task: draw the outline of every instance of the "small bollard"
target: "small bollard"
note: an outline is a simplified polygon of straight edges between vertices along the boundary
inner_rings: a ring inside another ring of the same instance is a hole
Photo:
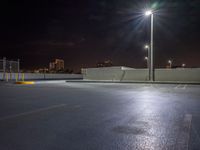
[[[16,73],[15,75],[16,83],[18,80],[18,73]]]
[[[12,80],[12,73],[10,71],[10,80]]]
[[[24,81],[24,77],[25,79],[24,73],[22,73],[22,81]]]
[[[9,77],[7,71],[6,74],[6,80],[8,83]]]

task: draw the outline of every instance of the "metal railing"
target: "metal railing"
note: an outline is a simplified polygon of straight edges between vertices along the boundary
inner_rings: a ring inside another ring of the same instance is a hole
[[[8,80],[8,74],[10,77],[10,79],[12,79],[12,75],[13,73],[17,74],[18,79],[19,78],[20,68],[20,60],[18,59],[17,61],[9,60],[8,61],[5,57],[2,59],[0,59],[0,72],[1,72],[3,73],[2,80]]]

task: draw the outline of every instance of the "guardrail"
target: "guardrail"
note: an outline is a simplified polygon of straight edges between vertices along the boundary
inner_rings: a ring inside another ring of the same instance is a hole
[[[5,57],[2,59],[0,59],[0,72],[4,73],[3,74],[2,78],[0,79],[5,80],[9,79],[8,78],[8,72],[11,77],[12,72],[13,73],[17,73],[17,75],[18,77],[16,78],[19,78],[20,68],[20,60],[18,59],[17,61],[9,60],[8,61]]]

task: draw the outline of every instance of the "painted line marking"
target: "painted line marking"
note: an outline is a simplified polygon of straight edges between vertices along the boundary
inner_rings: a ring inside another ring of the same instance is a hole
[[[192,120],[192,115],[190,114],[186,114],[184,118],[183,124],[181,125],[183,125],[180,130],[181,130],[178,138],[177,145],[177,150],[188,150],[189,146],[190,133]]]
[[[184,89],[188,88],[187,87],[187,84],[185,84],[183,88]]]
[[[35,110],[27,112],[21,113],[14,115],[12,115],[0,118],[0,122],[1,121],[9,119],[12,119],[18,117],[25,116],[37,113],[44,111],[46,111],[58,108],[66,106],[66,104],[60,104],[58,105],[54,105],[49,107],[43,108],[42,108]]]
[[[149,85],[145,84],[144,83],[143,88],[152,88],[155,87],[151,84],[147,84]]]
[[[183,85],[181,84],[179,84],[175,87],[173,88],[178,89],[186,89],[187,88],[187,84]]]
[[[180,87],[181,85],[182,84],[178,84],[175,88],[176,89]]]

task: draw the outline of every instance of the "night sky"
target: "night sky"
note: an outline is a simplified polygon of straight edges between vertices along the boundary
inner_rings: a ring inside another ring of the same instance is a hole
[[[149,7],[153,8],[155,12],[154,29],[155,63],[157,68],[165,67],[168,59],[172,59],[174,64],[178,66],[185,62],[187,67],[200,67],[200,0],[156,0],[152,1],[146,0],[54,0],[56,1],[43,0],[9,1],[5,0],[1,5],[0,15],[1,19],[0,28],[0,56],[10,59],[21,59],[22,68],[28,69],[44,67],[48,67],[49,62],[55,58],[59,58],[64,59],[66,68],[77,70],[83,67],[94,67],[98,61],[112,60],[114,65],[127,66],[137,68],[145,68],[145,63],[144,58],[147,53],[144,49],[144,45],[150,41],[150,18],[143,15],[143,11]]]

